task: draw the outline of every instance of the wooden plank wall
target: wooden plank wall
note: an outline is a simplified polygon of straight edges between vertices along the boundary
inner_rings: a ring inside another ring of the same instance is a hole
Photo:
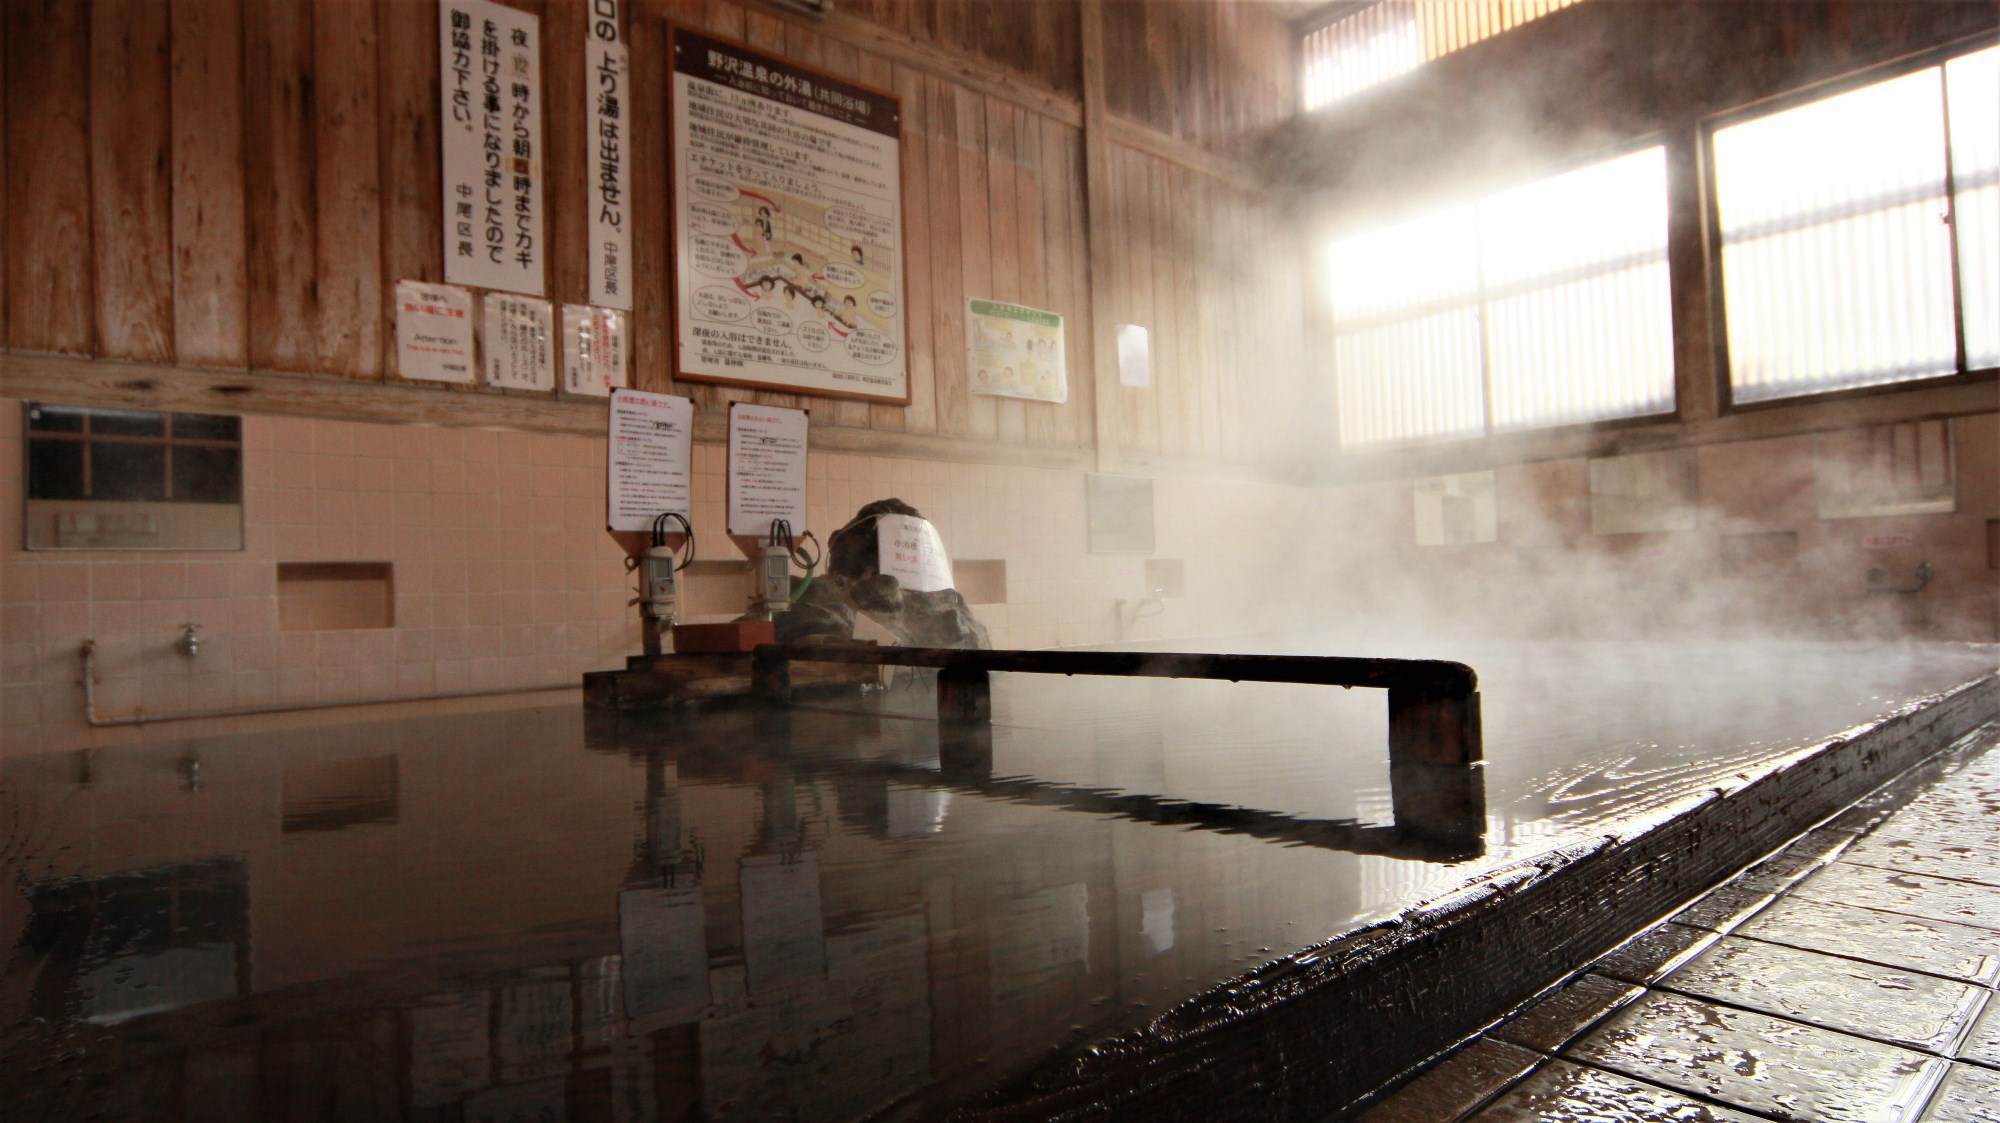
[[[1241,153],[1258,138],[1292,116],[1298,102],[1295,36],[1279,5],[1237,2],[1203,3],[1163,3],[1158,0],[1105,0],[1106,96],[1109,112],[1196,145],[1224,153]]]
[[[1248,434],[1301,348],[1294,245],[1265,195],[1154,154],[1114,146],[1115,260],[1089,262],[1081,121],[1074,5],[1056,0],[858,0],[842,9],[881,27],[846,38],[735,0],[626,0],[637,128],[632,138],[636,300],[631,343],[635,385],[686,394],[712,410],[737,397],[811,407],[819,424],[1040,448],[1087,449],[1099,440],[1091,326],[1136,321],[1153,331],[1155,388],[1120,391],[1108,439],[1133,452],[1191,459],[1250,459],[1260,446]],[[0,106],[4,106],[6,173],[0,180],[0,307],[8,349],[365,380],[395,379],[393,288],[398,278],[441,280],[436,7],[407,0],[1,0]],[[679,382],[671,378],[666,24],[670,19],[898,92],[904,109],[905,262],[912,398],[907,408]],[[1146,19],[1146,36],[1199,36],[1120,65],[1196,76],[1120,74],[1118,86],[1183,142],[1220,147],[1265,119],[1263,85],[1230,97],[1264,28],[1229,0],[1209,0]],[[583,0],[505,0],[542,18],[551,300],[584,303]],[[967,394],[963,302],[970,296],[1023,303],[1067,316],[1070,401],[1059,406]],[[1093,269],[1117,280],[1115,308],[1093,316]],[[1211,58],[1200,51],[1233,33],[1254,41]],[[1262,75],[1289,69],[1257,57]]]

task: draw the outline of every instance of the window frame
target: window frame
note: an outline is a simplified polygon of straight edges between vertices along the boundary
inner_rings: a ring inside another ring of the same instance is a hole
[[[1819,81],[1705,116],[1698,122],[1699,193],[1716,402],[1720,415],[1751,413],[1941,387],[1991,382],[2000,376],[2000,367],[1969,368],[1959,242],[1956,179],[1950,140],[1950,85],[1943,71],[1950,60],[2000,45],[2000,34],[1988,32]],[[1940,116],[1945,129],[1945,198],[1949,220],[1948,252],[1956,371],[1951,374],[1785,396],[1758,401],[1737,401],[1729,339],[1720,195],[1717,188],[1714,140],[1716,132],[1933,68],[1940,69]]]
[[[1477,206],[1482,199],[1658,148],[1663,151],[1667,217],[1662,256],[1668,270],[1670,405],[1665,410],[1622,417],[1502,429],[1494,425],[1489,331],[1485,309],[1490,293],[1481,264],[1479,281],[1470,302],[1480,318],[1481,432],[1459,436],[1402,438],[1352,449],[1339,443],[1339,370],[1332,357],[1338,333],[1338,319],[1332,313],[1330,293],[1320,295],[1332,381],[1330,402],[1337,454],[1342,457],[1398,453],[1430,448],[1461,447],[1483,442],[1610,431],[1683,420],[1686,412],[1681,389],[1680,323],[1673,292],[1677,281],[1673,269],[1675,146],[1669,129],[1662,126],[1608,145],[1535,166],[1532,170],[1497,176],[1463,192],[1428,194],[1410,206],[1373,211],[1357,221],[1322,226],[1317,236],[1322,243],[1464,205]]]

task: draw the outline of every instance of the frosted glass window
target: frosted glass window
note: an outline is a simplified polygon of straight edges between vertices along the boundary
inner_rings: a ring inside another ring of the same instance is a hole
[[[1666,249],[1667,199],[1664,149],[1654,148],[1490,197],[1480,202],[1479,225],[1487,298],[1491,416],[1495,430],[1512,430],[1653,414],[1672,410],[1674,384],[1671,307]]]
[[[1377,0],[1373,4],[1341,6],[1347,13],[1308,31],[1301,38],[1302,69],[1299,82],[1303,109],[1311,110],[1414,69],[1423,64],[1578,2],[1574,0]]]
[[[1713,138],[1716,201],[1722,236],[1722,275],[1732,397],[1744,403],[1951,375],[2000,361],[2000,282],[1996,282],[1996,256],[2000,256],[2000,84],[1995,84],[1995,50],[1983,52],[1716,131]],[[1967,366],[1960,365],[1959,333],[1962,316]],[[1947,194],[1948,175],[1956,187],[1956,204]]]
[[[1334,360],[1340,444],[1349,449],[1662,413],[1673,407],[1672,327],[1666,257],[1666,181],[1663,149],[1650,149],[1486,197],[1471,205],[1344,237],[1330,245],[1327,261],[1334,326]]]
[[[1944,67],[1948,98],[1960,285],[1968,368],[1976,369],[2000,366],[2000,48],[1991,48],[1953,60]]]

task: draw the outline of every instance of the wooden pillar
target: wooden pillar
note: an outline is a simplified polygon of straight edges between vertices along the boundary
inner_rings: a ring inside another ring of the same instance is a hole
[[[1469,767],[1483,759],[1480,701],[1478,693],[1450,694],[1409,687],[1392,687],[1388,690],[1390,759],[1392,766],[1415,763]]]
[[[939,722],[988,723],[991,719],[990,674],[982,668],[961,669],[946,667],[937,673],[937,711]]]
[[[752,695],[763,700],[782,703],[790,702],[791,688],[789,669],[789,661],[781,657],[772,657],[756,652],[752,658]]]

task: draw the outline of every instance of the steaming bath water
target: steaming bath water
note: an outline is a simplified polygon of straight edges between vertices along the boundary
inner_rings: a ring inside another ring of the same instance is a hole
[[[1371,653],[1455,657],[1480,670],[1488,764],[1438,788],[1390,772],[1381,692],[1262,684],[996,676],[991,739],[940,734],[921,683],[774,712],[743,709],[601,722],[572,706],[421,718],[13,759],[0,766],[1,1079],[14,1116],[281,1118],[330,1109],[340,1118],[843,1119],[871,1113],[923,1119],[1059,1051],[1133,1026],[1213,984],[1452,888],[1485,868],[1584,836],[1622,832],[1755,774],[1789,752],[1995,669],[1994,647],[1633,645]]]

